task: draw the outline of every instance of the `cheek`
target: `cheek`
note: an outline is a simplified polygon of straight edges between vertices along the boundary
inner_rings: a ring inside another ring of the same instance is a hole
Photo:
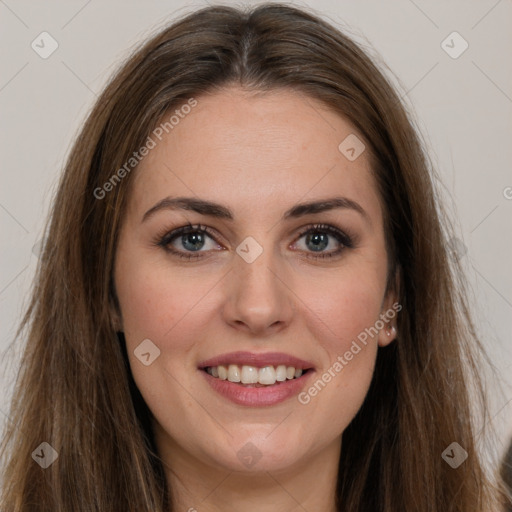
[[[121,309],[123,320],[123,327],[125,334],[130,333],[132,337],[152,337],[161,340],[163,336],[173,330],[194,306],[200,296],[205,294],[207,290],[206,284],[193,281],[193,285],[187,277],[175,270],[170,272],[169,267],[160,262],[149,262],[143,255],[139,258],[120,258],[116,274],[116,289]]]
[[[378,329],[383,326],[378,324],[385,284],[380,268],[371,265],[357,266],[348,265],[327,277],[316,274],[315,279],[301,280],[299,295],[306,298],[300,313],[308,324],[307,331],[313,334],[317,341],[317,347],[323,352],[322,365],[310,387],[306,389],[301,402],[313,411],[315,417],[323,417],[327,414],[332,422],[333,428],[344,429],[353,418],[363,402],[372,379],[377,351]]]
[[[165,292],[165,286],[162,286],[162,281],[157,278],[156,272],[146,273],[143,268],[131,267],[117,283],[116,287],[123,319],[123,329],[127,339],[145,338],[156,339],[161,337],[162,331],[171,328],[178,313],[177,308],[180,304],[173,300],[173,295]]]
[[[116,274],[116,289],[121,309],[124,334],[134,376],[141,385],[145,386],[148,374],[134,356],[134,352],[144,339],[150,339],[160,350],[158,364],[151,366],[152,379],[157,376],[156,366],[163,370],[160,376],[165,382],[169,377],[164,370],[176,375],[182,375],[193,368],[186,368],[193,360],[190,356],[191,351],[196,350],[198,340],[204,339],[216,307],[211,301],[215,294],[212,290],[219,279],[219,274],[214,272],[201,272],[197,269],[171,268],[165,258],[150,258],[134,251],[130,253],[138,256],[133,258],[126,256],[119,258],[119,264]],[[144,382],[140,381],[141,376]]]
[[[297,295],[303,299],[302,315],[311,323],[309,331],[317,334],[318,341],[322,340],[331,357],[335,354],[343,353],[350,348],[351,341],[376,323],[381,312],[381,304],[385,289],[385,275],[375,266],[358,264],[345,267],[331,273],[324,272],[297,280]],[[371,336],[369,340],[377,342],[377,336]]]
[[[140,250],[127,251],[119,259],[116,268],[116,290],[122,314],[122,321],[128,355],[133,376],[146,402],[152,411],[165,415],[162,406],[171,405],[182,410],[193,405],[189,394],[168,394],[168,390],[177,389],[176,378],[184,378],[187,354],[194,346],[204,328],[204,315],[201,315],[201,300],[212,286],[211,280],[192,279],[189,271],[171,270],[166,262],[144,256]],[[136,357],[136,349],[147,338],[161,350],[155,362],[145,367]]]

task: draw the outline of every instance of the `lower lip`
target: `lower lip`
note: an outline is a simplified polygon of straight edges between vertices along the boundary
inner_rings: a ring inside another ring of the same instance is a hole
[[[314,372],[313,370],[309,370],[300,377],[282,382],[274,385],[263,387],[248,387],[217,378],[213,377],[203,370],[199,370],[204,376],[213,389],[226,398],[239,405],[259,407],[257,406],[268,406],[280,403],[297,394],[304,388],[306,383]]]

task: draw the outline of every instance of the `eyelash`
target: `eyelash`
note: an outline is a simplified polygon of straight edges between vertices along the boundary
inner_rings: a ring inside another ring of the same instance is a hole
[[[183,235],[193,233],[201,233],[206,234],[215,241],[214,233],[206,226],[199,224],[195,225],[189,224],[184,226],[157,236],[155,244],[173,255],[186,260],[191,260],[201,258],[201,252],[194,253],[190,251],[184,253],[171,248],[170,245],[176,238]],[[308,255],[307,257],[319,260],[334,257],[339,255],[346,249],[354,248],[353,238],[333,226],[325,224],[316,224],[307,227],[299,233],[297,240],[310,233],[326,233],[331,235],[343,246],[334,252],[324,253],[320,253],[316,255]]]

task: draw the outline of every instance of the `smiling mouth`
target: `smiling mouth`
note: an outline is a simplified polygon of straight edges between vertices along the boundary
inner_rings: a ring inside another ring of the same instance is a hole
[[[280,365],[275,366],[269,365],[262,367],[243,365],[229,364],[231,365],[222,365],[206,367],[202,369],[211,376],[220,380],[226,380],[232,383],[238,384],[244,387],[265,387],[278,385],[291,380],[297,380],[312,369],[306,369],[296,368],[292,366]]]

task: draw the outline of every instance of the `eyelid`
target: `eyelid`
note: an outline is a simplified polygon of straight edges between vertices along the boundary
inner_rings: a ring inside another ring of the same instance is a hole
[[[318,231],[327,233],[336,238],[341,238],[341,243],[346,247],[350,248],[354,246],[357,238],[355,234],[352,234],[347,231],[330,224],[318,223],[313,224],[305,227],[297,234],[297,239],[299,239],[306,234]]]
[[[223,245],[216,238],[224,238],[215,230],[207,226],[200,224],[193,224],[189,223],[173,229],[167,229],[161,234],[157,236],[154,244],[160,246],[165,250],[174,255],[185,259],[192,260],[207,257],[211,251],[182,251],[168,248],[170,244],[181,235],[184,235],[191,232],[203,232],[219,245]],[[342,252],[357,245],[358,237],[350,230],[340,228],[330,224],[316,223],[314,224],[309,224],[301,228],[294,238],[293,245],[305,235],[311,232],[323,232],[335,238],[342,247],[335,251],[319,252],[316,256],[314,252],[306,251],[306,258],[321,260],[320,259],[340,256]]]
[[[171,229],[166,229],[161,233],[157,234],[155,240],[155,244],[164,246],[170,244],[175,239],[182,235],[192,232],[204,232],[213,240],[218,244],[221,245],[217,239],[218,238],[225,239],[217,231],[205,225],[187,223],[187,224]]]

